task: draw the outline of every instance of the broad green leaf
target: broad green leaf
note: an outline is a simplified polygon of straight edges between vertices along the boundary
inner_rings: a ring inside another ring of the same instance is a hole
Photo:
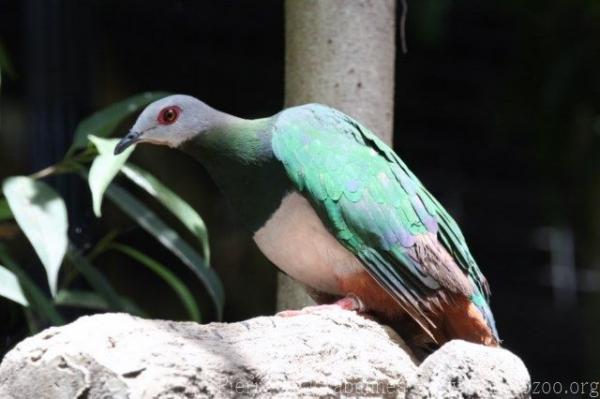
[[[218,277],[213,270],[209,268],[199,254],[172,229],[165,224],[157,215],[145,206],[145,205],[116,184],[112,184],[106,192],[107,197],[125,213],[133,219],[143,228],[180,259],[185,265],[191,269],[204,284],[216,307],[219,320],[222,316],[224,303],[224,293],[222,285]]]
[[[35,250],[45,268],[52,296],[56,295],[58,274],[68,244],[67,232],[68,224],[66,207],[62,198],[46,183],[27,177],[20,176],[7,178],[3,184],[3,191],[15,219]]]
[[[151,270],[166,282],[175,292],[185,307],[192,321],[200,321],[200,313],[196,302],[192,294],[182,281],[164,265],[149,257],[134,248],[120,244],[113,244],[108,247],[126,254]]]
[[[0,221],[7,220],[12,218],[12,212],[11,212],[6,199],[2,198],[1,200],[0,198]]]
[[[114,289],[108,280],[77,250],[71,245],[67,253],[67,258],[73,266],[75,266],[93,289],[105,300],[111,310],[116,311],[127,311],[134,314],[140,315],[142,313],[137,306],[133,309],[126,304],[118,293]]]
[[[38,315],[48,320],[54,325],[61,325],[65,323],[63,319],[45,293],[30,279],[26,273],[10,256],[4,245],[0,244],[0,261],[17,276],[29,303],[29,307]]]
[[[23,291],[16,276],[12,272],[1,265],[0,266],[0,296],[7,298],[24,306],[28,306],[28,302],[24,295]]]
[[[151,174],[144,170],[132,164],[125,164],[121,170],[128,178],[147,192],[159,201],[185,225],[198,239],[202,246],[204,258],[207,264],[210,264],[210,250],[207,230],[203,221],[196,211],[186,202]]]
[[[68,156],[77,150],[86,147],[89,135],[93,135],[99,137],[108,137],[120,123],[127,117],[154,101],[169,95],[169,93],[163,92],[145,92],[113,104],[102,110],[97,112],[80,122],[75,131],[73,143],[66,156]]]
[[[103,197],[106,190],[129,156],[134,149],[134,145],[128,148],[122,153],[114,156],[113,151],[119,139],[104,139],[90,135],[89,139],[95,145],[98,150],[99,154],[94,160],[91,166],[88,176],[88,181],[92,196],[93,206],[94,212],[97,217],[101,217],[101,206]]]
[[[101,296],[94,292],[88,291],[60,289],[55,299],[55,303],[60,306],[76,307],[97,310],[108,311],[112,310],[106,300]],[[125,305],[127,309],[137,309],[137,306],[127,298],[121,296],[121,300]],[[138,309],[137,313],[141,313]],[[134,311],[129,313],[135,313]]]

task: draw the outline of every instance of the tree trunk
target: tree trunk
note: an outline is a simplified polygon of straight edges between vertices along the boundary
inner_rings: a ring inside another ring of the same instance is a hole
[[[319,102],[336,108],[354,117],[388,143],[392,141],[396,15],[396,0],[286,0],[285,7],[286,34],[285,77],[285,107],[313,102]],[[277,309],[290,309],[302,307],[312,303],[301,287],[284,274],[279,275]]]

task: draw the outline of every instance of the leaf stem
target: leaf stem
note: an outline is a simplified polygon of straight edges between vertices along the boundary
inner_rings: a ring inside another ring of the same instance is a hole
[[[56,164],[47,167],[29,176],[30,177],[34,179],[40,179],[51,175],[57,173],[60,168],[61,164]]]
[[[80,164],[90,161],[98,154],[93,148],[89,148],[77,155],[71,158],[67,157],[58,163],[51,165],[34,173],[29,176],[34,179],[41,179],[55,174],[59,174],[73,172],[79,169],[81,166]]]

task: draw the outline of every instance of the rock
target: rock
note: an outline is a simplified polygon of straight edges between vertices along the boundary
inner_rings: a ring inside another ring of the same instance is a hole
[[[526,398],[530,396],[530,377],[527,369],[519,358],[507,350],[499,348],[491,348],[459,340],[455,340],[447,343],[431,355],[420,365],[417,378],[409,390],[407,398],[445,398],[450,399],[479,398]]]
[[[124,314],[107,314],[83,317],[66,326],[50,328],[21,342],[7,354],[0,366],[0,398],[22,399],[103,398],[144,398],[251,397],[345,397],[370,396],[395,398],[414,397],[455,397],[450,395],[475,393],[481,397],[524,397],[529,377],[521,361],[506,350],[489,348],[458,341],[447,344],[417,367],[398,337],[379,324],[350,312],[325,308],[314,313],[291,317],[261,317],[237,323],[213,323],[206,325],[193,323],[142,319]]]

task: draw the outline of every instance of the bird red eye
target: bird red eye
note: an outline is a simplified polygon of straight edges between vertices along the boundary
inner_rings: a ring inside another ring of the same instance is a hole
[[[181,109],[179,107],[175,106],[165,107],[159,114],[158,119],[159,124],[168,125],[174,123],[177,119],[180,113],[181,113]]]

